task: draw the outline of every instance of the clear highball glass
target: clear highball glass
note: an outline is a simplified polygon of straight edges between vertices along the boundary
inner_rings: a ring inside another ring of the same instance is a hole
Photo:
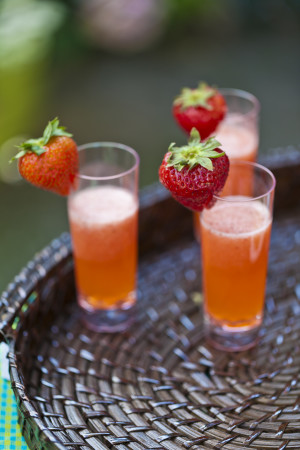
[[[76,188],[68,198],[68,214],[73,248],[75,276],[78,301],[81,311],[83,320],[87,327],[96,331],[107,332],[121,331],[127,328],[133,322],[136,300],[137,256],[138,212],[138,186],[139,158],[137,153],[132,149],[122,144],[107,142],[98,142],[79,146],[79,154],[80,166],[76,182]]]
[[[199,224],[202,252],[202,274],[204,298],[204,323],[207,339],[216,347],[222,350],[235,351],[245,350],[256,343],[263,316],[270,236],[272,224],[274,191],[276,182],[272,173],[266,168],[258,164],[244,161],[232,161],[228,179],[225,186],[226,193],[214,197],[214,205],[209,209],[204,210],[199,217]]]

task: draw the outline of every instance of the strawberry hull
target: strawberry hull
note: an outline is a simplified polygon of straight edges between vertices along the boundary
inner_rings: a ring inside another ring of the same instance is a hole
[[[218,142],[210,138],[209,141],[202,143],[194,137],[190,142],[188,146],[177,148],[172,144],[170,147],[171,151],[166,154],[159,169],[159,180],[170,192],[175,200],[176,200],[188,209],[199,212],[206,208],[210,208],[213,204],[213,196],[219,194],[223,188],[227,178],[229,170],[229,160],[226,154],[217,148]],[[206,167],[196,163],[199,159]],[[186,165],[183,165],[184,158],[186,158]],[[179,169],[173,166],[173,163],[179,167]],[[209,163],[205,160],[209,159]]]

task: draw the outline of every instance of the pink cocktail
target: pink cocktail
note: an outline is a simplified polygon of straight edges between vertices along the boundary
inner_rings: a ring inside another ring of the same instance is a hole
[[[222,88],[220,91],[224,98],[228,109],[225,117],[218,127],[215,133],[217,140],[221,143],[221,147],[227,154],[230,160],[237,160],[256,162],[259,143],[259,116],[260,106],[259,102],[255,96],[245,91],[236,89]]]
[[[75,274],[79,305],[82,310],[84,321],[92,329],[103,331],[116,331],[126,328],[131,318],[136,299],[137,245],[138,211],[137,182],[138,157],[134,151],[118,144],[100,143],[86,146],[80,149],[81,165],[78,179],[79,187],[69,198],[68,211],[73,247]]]
[[[116,309],[121,299],[123,308],[125,297],[128,308],[135,302],[135,294],[137,251],[137,217],[138,205],[132,194],[124,189],[116,187],[103,187],[99,186],[84,190],[73,196],[69,205],[69,211],[70,225],[74,249],[74,257],[80,301],[84,304],[86,308]]]
[[[259,141],[257,128],[250,126],[246,126],[244,118],[240,113],[229,113],[224,120],[219,126],[216,133],[216,139],[221,143],[221,147],[226,153],[231,160],[240,160],[254,162],[256,161]]]
[[[272,209],[275,183],[274,176],[265,168],[257,164],[233,161],[229,181],[231,176],[240,177],[240,184],[241,194],[236,190],[220,197],[215,197],[215,205],[210,209],[204,210],[200,216],[200,229],[201,233],[203,282],[205,313],[205,324],[208,337],[217,347],[232,350],[240,350],[253,345],[262,321],[269,246],[272,220]],[[251,194],[244,196],[243,184],[251,174],[253,180]]]
[[[238,198],[233,197],[231,202],[229,196],[225,202],[220,201],[215,207],[204,212],[201,221],[202,252],[205,263],[203,270],[205,296],[207,297],[206,310],[214,319],[219,321],[234,329],[240,326],[255,326],[260,323],[264,300],[264,291],[266,275],[271,224],[271,219],[268,209],[258,201],[246,202],[244,196],[239,203]]]

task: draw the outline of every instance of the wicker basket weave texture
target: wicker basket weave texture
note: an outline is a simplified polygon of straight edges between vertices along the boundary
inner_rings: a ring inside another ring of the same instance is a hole
[[[161,255],[152,255],[142,261],[140,275],[140,295],[142,299],[138,319],[134,328],[127,333],[111,335],[100,335],[82,328],[74,298],[73,276],[67,235],[56,242],[48,252],[47,263],[54,258],[54,268],[49,265],[46,278],[42,269],[36,275],[37,264],[30,269],[25,278],[36,276],[34,290],[29,294],[18,318],[16,340],[11,342],[10,354],[12,382],[18,401],[23,432],[31,448],[117,449],[244,448],[300,448],[300,393],[298,376],[300,355],[299,336],[300,320],[300,274],[296,264],[300,262],[300,219],[285,218],[275,224],[271,249],[266,317],[260,345],[256,349],[241,354],[231,355],[213,350],[203,340],[199,307],[192,299],[199,300],[199,247],[192,241],[183,242]],[[277,303],[282,297],[286,301]]]
[[[265,320],[260,343],[255,349],[244,353],[228,354],[214,350],[204,340],[201,323],[199,246],[191,239],[191,217],[159,192],[160,202],[151,202],[152,194],[144,198],[145,211],[141,220],[141,236],[148,234],[149,239],[143,244],[139,278],[139,310],[135,326],[126,333],[110,335],[95,333],[82,328],[76,304],[69,236],[65,235],[55,241],[31,262],[16,278],[1,298],[0,309],[1,318],[0,337],[8,341],[11,379],[18,405],[21,429],[31,449],[101,449],[132,450],[206,448],[300,449],[300,388],[299,373],[300,351],[300,210],[294,208],[277,219],[273,228],[268,281]],[[161,228],[149,231],[167,209],[169,214],[161,219]],[[293,176],[288,179],[295,183]]]

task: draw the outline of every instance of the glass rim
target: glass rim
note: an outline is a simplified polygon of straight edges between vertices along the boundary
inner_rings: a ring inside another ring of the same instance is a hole
[[[255,168],[266,174],[268,174],[271,180],[271,186],[265,193],[258,196],[241,198],[240,196],[231,196],[234,197],[239,197],[239,199],[224,197],[217,195],[213,195],[213,198],[219,201],[230,203],[244,203],[256,201],[268,196],[273,192],[276,186],[276,179],[273,173],[266,167],[258,163],[254,162],[245,161],[241,161],[235,160],[237,161],[230,161],[230,166],[233,165],[239,166],[238,165],[246,167],[246,166]]]
[[[225,95],[229,95],[242,98],[249,101],[253,106],[250,111],[249,111],[245,113],[241,114],[244,118],[245,117],[257,114],[258,115],[260,111],[261,107],[260,103],[256,96],[244,90],[235,88],[218,88],[218,90],[223,96]]]
[[[78,172],[75,176],[80,179],[89,180],[106,181],[120,178],[133,172],[139,167],[140,158],[137,152],[132,148],[124,144],[108,141],[102,141],[100,142],[93,142],[85,144],[78,146],[78,150],[79,152],[84,150],[96,148],[98,147],[101,148],[107,147],[114,148],[125,151],[131,154],[135,159],[134,163],[132,167],[119,173],[120,174],[105,176],[93,176],[81,174]]]

